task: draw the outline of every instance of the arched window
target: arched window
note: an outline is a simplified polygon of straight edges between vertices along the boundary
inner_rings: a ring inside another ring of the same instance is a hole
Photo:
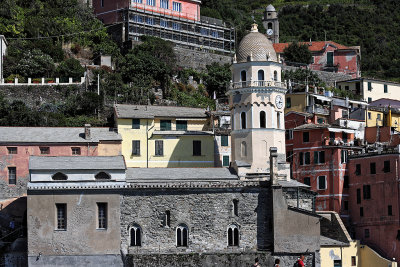
[[[230,225],[228,228],[228,246],[239,246],[239,230],[237,226],[235,225]]]
[[[264,86],[265,82],[263,81],[265,81],[265,77],[264,72],[263,70],[259,70],[258,73],[258,82],[259,84],[257,85],[262,86]]]
[[[241,73],[241,77],[242,87],[246,87],[247,74],[245,70],[242,70]]]
[[[141,233],[142,235],[141,227],[139,225],[135,224],[130,228],[130,246],[141,246]]]
[[[245,141],[244,140],[241,144],[241,155],[242,157],[246,157],[247,155],[247,146]]]
[[[278,81],[278,75],[277,71],[274,71],[274,81]]]
[[[265,111],[261,111],[260,114],[260,119],[259,117],[260,121],[260,128],[266,128],[266,115]]]
[[[177,227],[176,232],[177,246],[180,247],[187,247],[188,245],[188,239],[189,233],[188,228],[185,224],[181,224]]]
[[[68,176],[61,172],[58,172],[52,176],[52,179],[55,180],[60,181],[67,180],[68,178]]]
[[[95,179],[102,180],[107,180],[111,179],[111,177],[108,173],[104,172],[100,172],[95,175]]]
[[[241,127],[242,129],[246,129],[246,114],[247,113],[243,112],[241,114]]]
[[[281,117],[280,112],[277,112],[277,128],[280,129],[281,127]]]
[[[268,24],[268,29],[272,29],[273,24],[270,22]]]

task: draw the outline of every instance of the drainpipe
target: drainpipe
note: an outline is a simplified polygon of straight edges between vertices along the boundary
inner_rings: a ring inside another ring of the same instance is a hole
[[[148,142],[149,144],[148,139],[148,118],[146,121],[146,168],[149,168],[149,164],[148,153]]]

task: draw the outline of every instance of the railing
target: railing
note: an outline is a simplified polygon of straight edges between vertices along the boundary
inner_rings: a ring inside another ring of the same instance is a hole
[[[174,11],[170,9],[160,8],[162,7],[148,5],[134,2],[135,1],[131,1],[131,6],[129,6],[133,9],[138,9],[142,10],[146,12],[152,12],[157,13],[163,15],[181,18],[182,19],[186,19],[195,21],[199,21],[200,20],[197,14],[193,14],[182,12]],[[171,7],[172,6],[168,7],[171,8]]]
[[[271,81],[261,80],[257,81],[253,81],[249,80],[251,81],[236,82],[232,82],[231,84],[231,88],[234,89],[236,89],[252,87],[275,87],[286,88],[286,84],[285,82]]]
[[[70,77],[69,79],[68,77],[68,82],[65,82],[61,81],[60,83],[60,78],[51,79],[47,78],[36,79],[28,78],[28,82],[20,82],[18,78],[14,78],[16,79],[11,81],[4,79],[0,80],[0,85],[15,86],[15,85],[19,86],[28,85],[34,85],[38,86],[43,85],[65,85],[80,84],[84,84],[86,80],[85,81],[85,77],[81,77],[79,81],[74,81],[74,79]]]

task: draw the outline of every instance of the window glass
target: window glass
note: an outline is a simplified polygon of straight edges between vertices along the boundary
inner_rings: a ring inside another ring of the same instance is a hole
[[[72,152],[72,155],[81,155],[81,149],[78,147],[73,147],[71,148]]]
[[[193,143],[193,156],[201,156],[201,141],[197,140],[194,140]]]
[[[182,4],[177,2],[173,2],[173,11],[181,12],[182,10]]]
[[[8,167],[8,176],[9,184],[11,184],[15,185],[16,183],[16,167]]]
[[[304,177],[304,184],[309,185],[307,186],[311,186],[311,184],[310,177]]]
[[[139,156],[140,154],[140,140],[133,140],[132,143],[132,155]]]
[[[318,176],[318,189],[321,190],[325,190],[327,188],[326,185],[326,177],[324,176]]]
[[[50,148],[48,147],[40,147],[40,154],[50,154]]]
[[[56,211],[57,225],[56,229],[59,230],[66,230],[67,226],[67,221],[66,204],[56,204]]]
[[[98,207],[98,228],[101,229],[107,229],[107,203],[97,203]]]
[[[141,230],[140,226],[136,225],[135,225],[131,227],[130,232],[130,246],[141,246]]]
[[[147,5],[155,6],[156,1],[154,0],[147,0]]]
[[[169,0],[160,0],[160,7],[166,9],[170,8],[169,7]]]
[[[370,174],[376,174],[376,164],[377,163],[374,162],[370,163]]]
[[[223,155],[223,164],[221,164],[225,167],[229,166],[229,162],[230,164],[229,160],[229,156],[225,155],[224,157]]]
[[[176,130],[188,131],[187,130],[187,121],[176,121]]]
[[[163,140],[156,140],[155,143],[155,155],[157,156],[161,156],[165,155],[163,153]]]
[[[161,120],[160,123],[160,130],[163,131],[170,131],[171,129],[171,120]]]
[[[8,154],[17,154],[17,147],[7,147]]]
[[[228,146],[228,142],[229,138],[228,140],[228,135],[221,135],[221,146]]]
[[[310,141],[309,136],[309,132],[303,132],[303,143],[309,142]]]

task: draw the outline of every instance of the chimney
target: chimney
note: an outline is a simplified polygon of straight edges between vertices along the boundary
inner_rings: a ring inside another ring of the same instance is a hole
[[[278,170],[277,155],[278,157],[277,148],[278,147],[270,147],[270,180],[272,184],[276,184],[277,180]]]
[[[91,130],[90,132],[91,125],[89,124],[85,124],[84,127],[84,134],[85,140],[89,140],[91,137]]]

